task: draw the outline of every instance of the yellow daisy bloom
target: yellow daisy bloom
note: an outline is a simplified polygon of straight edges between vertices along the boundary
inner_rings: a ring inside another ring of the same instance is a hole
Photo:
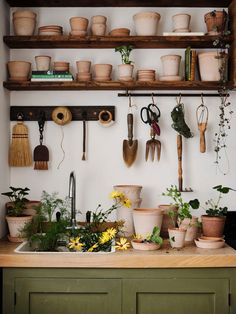
[[[75,237],[77,238],[70,238],[70,243],[69,241],[68,247],[71,249],[73,249],[77,251],[81,251],[81,250],[84,245],[83,243],[80,243],[80,237]]]
[[[114,199],[119,198],[123,198],[123,196],[124,196],[122,192],[116,191],[112,191],[110,195],[111,198]]]
[[[133,239],[136,239],[141,240],[142,238],[143,237],[139,234],[134,234]]]
[[[88,252],[93,252],[94,249],[98,247],[98,243],[96,243],[88,249]]]
[[[119,241],[116,242],[116,244],[115,248],[118,250],[127,250],[130,246],[130,244],[126,238],[122,237],[121,237]]]
[[[117,230],[115,228],[111,227],[112,228],[108,228],[106,231],[107,235],[109,236],[109,240],[113,239],[115,236],[117,232]]]
[[[123,206],[129,208],[131,207],[131,201],[127,198],[123,199],[122,203],[123,201]]]
[[[106,232],[102,232],[102,234],[99,239],[99,243],[102,244],[104,244],[110,240],[110,238],[109,234],[105,231]]]

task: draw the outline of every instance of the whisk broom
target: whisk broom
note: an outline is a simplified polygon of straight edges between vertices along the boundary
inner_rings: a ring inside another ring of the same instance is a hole
[[[32,165],[32,154],[29,141],[28,134],[28,129],[26,125],[24,124],[23,120],[23,116],[22,114],[18,114],[17,119],[17,123],[13,126],[12,133],[12,139],[9,150],[9,165],[13,167],[27,167]]]

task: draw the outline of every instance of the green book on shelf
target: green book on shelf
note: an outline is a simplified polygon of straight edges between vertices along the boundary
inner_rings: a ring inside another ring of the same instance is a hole
[[[187,47],[187,49],[185,51],[185,80],[188,81],[190,80],[191,70],[191,47]]]

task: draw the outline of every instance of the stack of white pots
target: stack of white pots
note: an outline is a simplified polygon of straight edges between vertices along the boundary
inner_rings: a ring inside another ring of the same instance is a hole
[[[135,234],[133,219],[133,210],[140,207],[142,200],[140,197],[142,186],[134,185],[117,185],[113,187],[115,191],[118,191],[124,193],[131,202],[131,207],[129,208],[125,207],[121,207],[117,209],[117,220],[120,221],[120,220],[124,221],[124,225],[122,229],[121,234],[123,236],[129,237]]]
[[[36,17],[37,17],[36,13],[33,12],[29,10],[18,10],[13,13],[13,22],[14,34],[17,36],[32,36],[34,33],[36,25]]]
[[[91,29],[92,35],[97,36],[104,36],[106,33],[106,27],[107,29],[106,23],[107,19],[106,17],[101,15],[96,15],[98,16],[93,16],[91,20],[92,26],[91,24]]]
[[[91,70],[90,72],[91,66],[91,61],[78,61],[76,62],[77,68],[77,72],[78,72],[76,76],[78,82],[79,81],[91,81],[92,77]]]
[[[165,55],[161,57],[163,71],[163,75],[159,77],[160,81],[180,81],[182,78],[179,74],[180,67],[181,57],[180,55]]]

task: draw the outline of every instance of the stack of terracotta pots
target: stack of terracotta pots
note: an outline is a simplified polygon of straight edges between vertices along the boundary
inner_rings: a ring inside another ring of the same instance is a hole
[[[87,35],[87,31],[89,20],[87,18],[81,17],[72,17],[71,19],[70,17],[70,22],[71,30],[70,34],[72,35],[76,35],[82,37],[86,36]]]
[[[154,81],[155,79],[155,70],[151,69],[144,69],[142,70],[138,70],[137,73],[137,80],[140,81]]]
[[[70,64],[69,62],[59,61],[55,62],[54,63],[53,70],[57,71],[68,72],[69,72]]]
[[[95,75],[94,80],[97,81],[101,81],[101,82],[105,81],[109,81],[111,80],[112,66],[111,64],[95,64],[94,67],[94,71]]]
[[[142,200],[140,197],[142,186],[134,185],[116,185],[115,187],[114,185],[114,190],[124,193],[131,202],[131,207],[129,208],[125,207],[121,207],[117,209],[117,220],[120,221],[120,220],[124,221],[124,225],[122,229],[121,235],[128,237],[134,235],[135,231],[134,232],[133,214],[133,210],[139,208],[141,204]]]
[[[20,61],[10,61],[7,63],[9,75],[9,80],[14,81],[27,81],[29,78],[31,68],[31,64],[30,62]]]
[[[163,71],[163,75],[159,77],[160,81],[178,81],[182,80],[182,78],[179,74],[180,68],[181,56],[179,55],[166,55],[161,57]]]
[[[92,74],[90,70],[91,68],[91,61],[78,61],[76,62],[77,68],[77,72],[76,77],[77,81],[91,81],[92,77]]]
[[[97,36],[104,36],[106,33],[106,27],[107,29],[106,23],[107,19],[106,17],[101,15],[96,15],[98,16],[93,16],[91,20],[92,25],[91,26],[91,31],[92,35]]]
[[[59,36],[63,34],[63,27],[62,27],[58,25],[49,25],[45,26],[42,26],[38,28],[38,34],[40,35]]]
[[[32,36],[34,33],[36,25],[36,17],[37,17],[36,13],[33,12],[29,10],[18,10],[13,13],[13,24],[14,34],[17,36]]]

